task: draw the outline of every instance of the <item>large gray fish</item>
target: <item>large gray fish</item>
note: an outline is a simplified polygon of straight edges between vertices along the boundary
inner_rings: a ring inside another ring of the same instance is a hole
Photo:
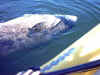
[[[25,15],[22,17],[11,20],[7,22],[1,23],[0,24],[0,55],[7,55],[12,52],[19,50],[29,50],[40,44],[44,43],[50,40],[57,35],[65,33],[73,27],[75,22],[77,21],[77,17],[76,16],[66,15],[53,15],[43,14],[45,15],[41,14],[34,14],[32,15]]]

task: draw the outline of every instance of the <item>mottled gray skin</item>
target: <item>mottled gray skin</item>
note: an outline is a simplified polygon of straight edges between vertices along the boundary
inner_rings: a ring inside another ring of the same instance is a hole
[[[68,25],[66,25],[62,22],[61,21],[60,19],[55,17],[56,16],[48,15],[29,15],[31,16],[26,16],[15,19],[4,23],[0,23],[0,55],[7,55],[12,52],[19,50],[29,50],[33,48],[34,48],[34,46],[38,45],[38,44],[46,42],[52,39],[52,35],[56,35],[57,34],[61,31],[68,29]]]

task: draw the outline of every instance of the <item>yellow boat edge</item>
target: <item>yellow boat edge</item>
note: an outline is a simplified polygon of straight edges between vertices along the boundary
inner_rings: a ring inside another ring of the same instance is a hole
[[[67,68],[81,64],[82,64],[96,60],[100,59],[100,48],[98,40],[99,41],[100,41],[99,37],[100,38],[99,32],[100,32],[99,28],[100,30],[100,24],[97,25],[83,36],[78,40],[71,45],[66,49],[64,50],[59,54],[48,62],[41,66],[42,71],[45,72],[50,72],[63,69],[66,68]],[[96,69],[91,71],[80,73],[74,73],[74,75],[94,75],[94,74],[96,71]],[[71,75],[73,75],[72,73]]]

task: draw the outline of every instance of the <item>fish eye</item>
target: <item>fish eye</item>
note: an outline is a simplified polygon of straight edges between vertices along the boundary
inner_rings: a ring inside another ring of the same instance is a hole
[[[39,22],[41,23],[38,23],[34,26],[32,27],[33,31],[38,32],[40,32],[42,29],[42,27],[44,23],[43,22]]]
[[[33,31],[38,32],[42,31],[41,30],[40,28],[34,28]]]
[[[28,28],[29,31],[28,32],[27,36],[30,37],[31,37],[32,34],[36,32],[41,32],[43,29],[44,22],[39,22],[41,23],[38,23],[31,28]]]

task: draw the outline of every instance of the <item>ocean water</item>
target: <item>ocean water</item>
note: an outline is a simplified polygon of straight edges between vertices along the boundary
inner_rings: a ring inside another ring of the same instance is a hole
[[[25,14],[55,14],[76,15],[78,18],[78,20],[75,27],[71,30],[75,31],[63,36],[56,40],[54,40],[47,45],[39,47],[40,48],[35,49],[30,52],[26,51],[16,52],[9,55],[5,57],[0,57],[0,75],[12,75],[17,72],[28,68],[29,67],[34,65],[35,66],[40,66],[49,60],[54,57],[61,52],[71,44],[78,39],[92,28],[98,24],[99,22],[100,24],[100,1],[98,0],[0,0],[0,22],[4,22],[10,20],[24,15]]]

